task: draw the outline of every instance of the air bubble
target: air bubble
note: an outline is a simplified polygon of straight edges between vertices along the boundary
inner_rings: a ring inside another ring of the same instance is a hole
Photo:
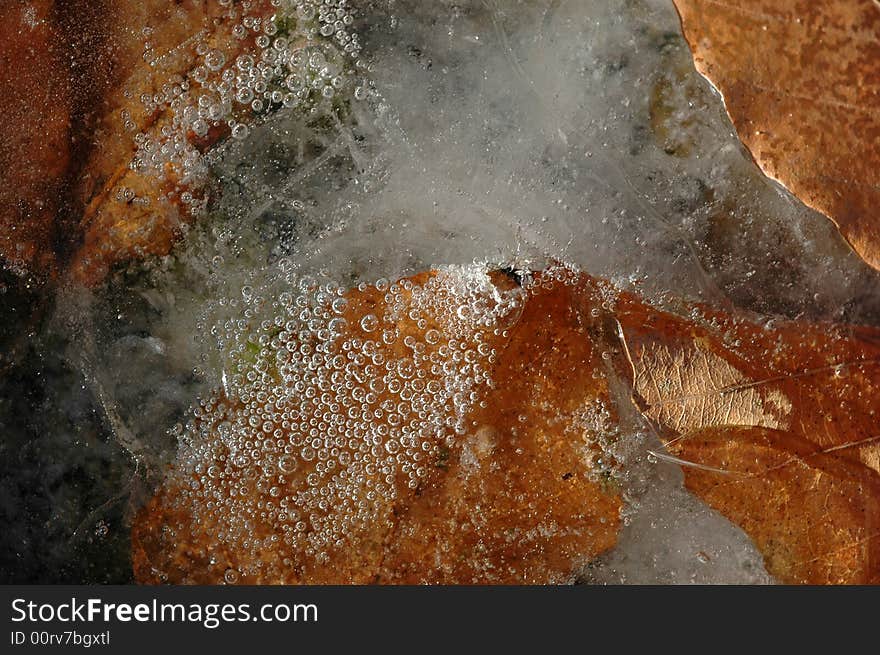
[[[373,332],[378,328],[379,322],[376,316],[371,314],[367,314],[361,319],[360,323],[361,329],[367,332]]]
[[[219,71],[223,66],[226,59],[223,52],[215,49],[207,53],[204,60],[207,68],[213,71]]]

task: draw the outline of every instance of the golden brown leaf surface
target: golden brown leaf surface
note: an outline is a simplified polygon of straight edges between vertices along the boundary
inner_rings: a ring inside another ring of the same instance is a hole
[[[192,216],[180,197],[191,186],[177,167],[167,166],[159,176],[130,168],[136,148],[135,135],[142,134],[161,143],[163,130],[169,130],[175,114],[173,104],[150,109],[143,104],[142,97],[166,93],[169,87],[191,84],[192,72],[199,62],[195,44],[222,52],[227,61],[233,61],[240,53],[254,51],[254,33],[241,40],[232,36],[232,29],[240,13],[226,9],[215,0],[184,0],[180,2],[125,0],[109,8],[105,20],[107,28],[105,57],[113,63],[107,72],[109,83],[105,93],[100,118],[94,126],[96,147],[92,150],[78,181],[76,202],[84,208],[82,217],[83,243],[71,265],[73,277],[86,285],[100,281],[112,265],[135,257],[168,253],[181,224],[191,221]],[[256,16],[268,16],[275,12],[268,0],[258,0],[249,4],[248,14]],[[198,144],[203,152],[229,132],[216,126]]]
[[[737,132],[765,173],[783,184],[805,203],[828,216],[858,253],[872,266],[880,269],[880,222],[875,208],[880,204],[880,155],[876,146],[880,135],[880,8],[874,1],[832,0],[817,3],[811,0],[674,0],[698,70],[720,90]]]
[[[191,76],[198,63],[197,46],[222,52],[228,62],[254,47],[254,34],[242,39],[233,38],[232,29],[241,14],[214,1],[186,0],[181,2],[125,0],[105,9],[102,15],[102,57],[95,63],[101,71],[101,106],[89,128],[96,147],[92,148],[75,182],[73,202],[83,210],[80,227],[83,242],[70,263],[73,278],[89,285],[100,281],[111,266],[131,258],[168,253],[180,226],[193,218],[181,197],[192,185],[177,166],[166,165],[159,174],[130,167],[137,149],[136,134],[161,144],[168,134],[174,136],[172,124],[176,111],[174,103],[160,102],[154,107],[144,104],[143,97],[167,97],[169,89],[184,88],[192,83]],[[225,129],[215,128],[199,141],[199,148],[204,151],[228,133]],[[270,15],[272,9],[268,0],[250,3],[248,12],[256,16]],[[192,135],[179,134],[176,138],[188,138]]]
[[[265,518],[247,523],[249,533],[259,535],[261,546],[233,547],[215,535],[229,533],[226,511],[202,511],[212,500],[221,509],[231,486],[190,493],[193,474],[174,475],[136,520],[132,535],[136,578],[142,582],[218,582],[232,569],[234,579],[252,582],[552,582],[568,580],[578,568],[615,543],[620,505],[613,476],[606,477],[610,449],[601,440],[617,429],[623,399],[610,390],[630,383],[634,402],[684,468],[686,487],[747,532],[762,552],[769,571],[784,583],[880,583],[880,432],[877,427],[880,392],[880,334],[877,330],[761,320],[686,305],[681,315],[664,312],[590,277],[563,269],[534,275],[520,304],[501,317],[506,329],[479,332],[494,352],[488,379],[468,407],[464,429],[432,451],[435,465],[411,488],[398,476],[393,493],[376,494],[369,519],[322,555],[307,543],[296,549],[270,538],[280,530]],[[400,338],[384,348],[386,361],[404,357],[400,342],[414,344],[434,329],[444,332],[444,317],[469,304],[441,304],[425,323],[414,313],[398,324]],[[388,315],[390,298],[370,288],[348,293],[347,324],[357,326],[364,314]],[[194,468],[179,458],[178,469],[202,473],[212,465],[222,468],[226,450],[202,447],[183,451],[201,453]],[[265,506],[275,480],[248,484],[246,508]],[[282,497],[295,498],[314,469],[307,466],[283,481]],[[196,443],[217,444],[216,424],[204,420],[192,431]],[[376,476],[361,479],[356,494],[368,494],[380,483]],[[516,288],[497,272],[490,277],[502,294]],[[315,514],[306,530],[318,532],[333,521]],[[410,279],[419,288],[443,276],[433,273]],[[342,502],[325,510],[339,519],[347,506]]]
[[[121,0],[112,4],[82,0],[25,2],[14,0],[0,7],[0,109],[4,117],[0,147],[0,257],[8,268],[49,278],[61,266],[69,266],[73,280],[90,285],[100,281],[112,265],[137,256],[167,253],[181,224],[191,220],[193,214],[180,198],[192,185],[176,166],[168,166],[157,175],[130,167],[137,149],[136,134],[161,143],[176,136],[169,131],[176,112],[174,103],[161,100],[152,107],[143,98],[164,98],[189,84],[198,60],[197,47],[223,52],[227,62],[254,48],[254,32],[237,39],[230,30],[241,21],[242,10],[232,4],[225,8],[216,0]],[[180,134],[204,152],[228,132],[214,125],[203,138]],[[275,13],[269,0],[246,2],[248,15],[264,19]]]
[[[360,478],[339,482],[346,490],[326,507],[315,506],[301,526],[302,539],[285,540],[284,527],[265,513],[246,522],[247,541],[234,540],[235,546],[216,535],[239,532],[226,515],[236,484],[203,486],[193,494],[188,489],[192,476],[174,476],[137,517],[132,534],[134,573],[139,582],[214,583],[233,580],[250,583],[543,583],[570,581],[591,558],[615,545],[621,500],[612,483],[591,464],[592,435],[582,416],[596,406],[611,407],[600,351],[594,347],[602,330],[590,313],[591,303],[578,286],[556,283],[534,289],[512,318],[508,332],[478,327],[472,335],[483,347],[464,355],[467,360],[494,351],[487,361],[492,385],[465,386],[459,393],[472,394],[460,433],[451,441],[427,440],[425,472],[416,479],[398,472],[389,486],[383,487],[379,461]],[[399,333],[393,343],[378,346],[382,360],[411,366],[406,344],[427,343],[425,353],[444,357],[443,348],[456,348],[446,318],[471,307],[456,300],[443,311],[427,310],[427,322],[419,326],[413,317],[409,292],[402,292],[406,315],[394,324]],[[260,474],[260,481],[249,483],[239,510],[243,514],[276,498],[294,499],[287,512],[309,506],[308,489],[324,494],[334,483],[326,476],[315,486],[316,469],[311,460],[283,479]],[[351,332],[341,335],[330,355],[343,351],[349,337],[362,335],[359,326],[363,316],[387,316],[390,310],[382,293],[372,287],[349,293],[346,315]],[[390,440],[387,427],[411,420],[411,408],[392,408],[386,419],[371,423],[369,432],[357,438],[377,439],[375,457]],[[425,385],[457,384],[467,366],[453,374],[451,359],[422,379]],[[228,453],[221,447],[210,450],[210,461],[199,461],[198,472],[215,467],[237,476],[224,462]],[[517,286],[501,274],[493,274],[484,301],[498,291],[517,292]],[[391,400],[392,379],[372,402],[355,403],[355,415]],[[433,273],[408,280],[427,289]],[[348,472],[352,460],[340,453],[338,467]],[[367,517],[355,518],[353,507],[367,508]],[[282,442],[297,443],[297,434],[284,433]],[[357,436],[361,425],[356,421],[345,436]],[[210,432],[206,443],[217,445],[221,436]],[[442,335],[438,344],[429,335],[433,329]],[[222,509],[204,511],[209,501]]]
[[[651,310],[640,303],[625,303],[617,310],[634,372],[634,390],[638,405],[664,438],[670,454],[696,465],[683,468],[688,488],[746,531],[764,554],[768,571],[785,583],[835,584],[880,582],[880,368],[880,335],[876,330],[848,329],[798,322],[762,323],[702,309],[688,320]]]

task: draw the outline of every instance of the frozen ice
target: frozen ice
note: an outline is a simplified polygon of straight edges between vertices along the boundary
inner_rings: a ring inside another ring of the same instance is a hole
[[[138,288],[152,320],[141,336],[120,335],[101,349],[104,371],[119,371],[119,356],[152,372],[136,382],[127,371],[114,381],[117,404],[135,426],[142,383],[158,389],[156,374],[182,395],[151,398],[169,409],[150,412],[167,420],[143,428],[142,441],[166,443],[148,432],[170,427],[169,417],[193,401],[193,392],[228,382],[227,345],[215,338],[217,327],[239,319],[250,293],[276,302],[293,275],[317,274],[344,286],[472,261],[529,269],[559,260],[641,292],[661,306],[683,298],[774,313],[860,320],[877,310],[863,298],[877,277],[856,259],[829,225],[759,173],[737,140],[719,98],[694,71],[670,2],[657,0],[638,2],[420,2],[402,0],[362,4],[357,25],[369,73],[344,107],[282,112],[252,127],[246,139],[229,141],[207,162],[223,187],[206,220],[194,227],[171,256],[120,276],[114,284],[126,304]],[[596,582],[768,582],[759,555],[741,531],[687,493],[668,464],[646,464],[648,438],[635,431],[629,466],[644,476],[629,475],[630,514],[618,548],[584,576]]]
[[[256,122],[203,158],[218,187],[204,214],[170,255],[118,270],[99,292],[64,289],[48,332],[68,340],[68,356],[103,423],[123,443],[125,457],[154,473],[175,455],[174,424],[185,423],[196,400],[231,384],[225,326],[234,332],[246,309],[250,320],[268,319],[291,281],[310,275],[346,287],[441,266],[482,264],[526,270],[559,261],[641,292],[659,307],[673,307],[679,298],[773,314],[868,323],[880,320],[878,276],[853,255],[828,221],[812,212],[759,172],[737,139],[719,97],[694,70],[671,0],[433,0],[377,0],[353,3],[362,68],[342,96],[306,107],[284,107]],[[647,449],[658,447],[630,421],[630,473],[625,482],[631,502],[619,546],[582,575],[591,582],[768,582],[760,556],[742,532],[685,491],[680,474],[668,464],[649,461]],[[206,64],[224,66],[206,52]]]

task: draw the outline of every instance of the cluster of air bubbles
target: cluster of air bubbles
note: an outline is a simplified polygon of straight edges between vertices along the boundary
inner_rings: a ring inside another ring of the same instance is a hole
[[[491,373],[496,356],[494,345],[521,313],[526,291],[514,284],[497,284],[484,265],[444,268],[434,274],[394,281],[380,280],[349,292],[338,285],[308,276],[293,276],[278,293],[244,285],[234,303],[238,310],[209,331],[226,354],[221,386],[195,408],[192,420],[176,432],[180,440],[179,465],[174,474],[183,492],[178,499],[197,525],[211,526],[215,538],[253,556],[245,560],[260,562],[261,537],[283,542],[293,558],[311,557],[320,563],[365,527],[380,519],[398,496],[416,489],[469,428],[468,415],[492,384]]]
[[[228,8],[222,24],[229,28],[228,39],[201,39],[195,45],[196,64],[186,76],[174,75],[153,95],[146,94],[141,97],[147,115],[159,115],[161,127],[158,133],[138,133],[135,137],[136,153],[131,163],[132,169],[167,180],[170,171],[181,187],[198,188],[207,171],[202,150],[219,135],[228,135],[237,141],[247,138],[251,124],[268,113],[284,109],[315,113],[322,104],[331,107],[350,98],[364,99],[363,86],[355,82],[360,70],[367,67],[359,58],[361,47],[357,34],[352,30],[354,17],[348,0],[272,0],[270,4],[275,14],[265,15],[265,3],[219,3]],[[197,193],[181,194],[179,199],[196,214],[204,205]]]
[[[588,477],[594,482],[605,483],[620,477],[621,473],[620,464],[626,454],[622,452],[623,444],[618,426],[609,409],[601,400],[593,400],[574,410],[565,431],[574,439],[580,441],[583,461],[587,464]]]

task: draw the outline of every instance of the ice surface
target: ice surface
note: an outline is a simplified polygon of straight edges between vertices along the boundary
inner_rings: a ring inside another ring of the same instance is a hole
[[[639,505],[619,534],[618,546],[594,562],[583,575],[583,582],[605,584],[767,584],[773,581],[765,570],[762,558],[748,538],[740,529],[711,509],[684,489],[680,467],[673,464],[658,462],[645,481],[647,485],[643,493],[637,495]]]
[[[368,70],[357,93],[306,112],[285,109],[253,126],[245,140],[231,140],[205,161],[220,185],[204,220],[194,226],[170,256],[121,270],[95,295],[65,289],[49,330],[70,340],[69,363],[80,372],[89,401],[131,456],[154,472],[175,453],[168,429],[187,417],[188,407],[222,381],[229,345],[217,340],[217,326],[241,318],[243,289],[276,300],[291,275],[319,274],[345,286],[444,265],[477,261],[529,269],[557,259],[644,293],[653,303],[674,307],[676,297],[782,315],[876,323],[880,314],[877,276],[853,255],[830,225],[760,174],[737,140],[716,93],[695,73],[670,0],[571,0],[467,1],[378,0],[358,3],[356,25]],[[584,575],[593,582],[766,582],[760,557],[743,533],[685,492],[675,468],[646,458],[651,442],[632,420],[628,492],[633,501],[619,547]],[[60,392],[57,383],[47,382],[49,395]]]
[[[191,369],[204,390],[220,381],[229,347],[211,337],[212,328],[240,315],[243,287],[277,300],[291,271],[323,274],[344,285],[472,260],[529,268],[557,259],[646,292],[662,305],[673,296],[781,313],[854,318],[875,308],[858,300],[877,279],[853,257],[829,226],[759,174],[738,143],[718,98],[694,72],[669,2],[522,2],[426,3],[402,1],[361,6],[359,32],[370,71],[363,99],[352,99],[343,111],[282,112],[216,152],[211,165],[224,190],[213,205],[211,218],[194,229],[171,257],[116,281],[122,303],[131,303],[131,288],[140,289],[153,321],[138,335],[116,335],[103,351],[103,367],[113,379],[118,407],[145,443],[166,443],[156,432],[169,426],[168,420],[145,426],[135,418],[144,389],[169,388],[167,398],[152,393],[151,415],[169,417],[192,401]],[[741,531],[686,493],[670,465],[646,463],[647,437],[633,427],[628,482],[632,502],[620,546],[585,576],[591,581],[766,582],[760,557]],[[119,367],[120,357],[150,372],[135,383]]]
[[[212,163],[224,186],[209,229],[207,249],[228,247],[239,273],[252,273],[241,257],[263,264],[293,250],[297,265],[325,266],[347,276],[393,276],[436,264],[491,259],[537,264],[548,258],[564,259],[626,285],[638,284],[661,299],[664,292],[767,312],[859,321],[877,317],[876,276],[855,258],[832,229],[758,172],[738,143],[717,96],[694,72],[670,2],[431,3],[373,3],[362,6],[360,31],[373,78],[365,101],[354,101],[344,115],[284,113],[256,128],[245,143],[231,142]],[[185,259],[190,273],[205,278],[213,258],[205,250]],[[217,273],[228,279],[232,272],[227,263]]]

